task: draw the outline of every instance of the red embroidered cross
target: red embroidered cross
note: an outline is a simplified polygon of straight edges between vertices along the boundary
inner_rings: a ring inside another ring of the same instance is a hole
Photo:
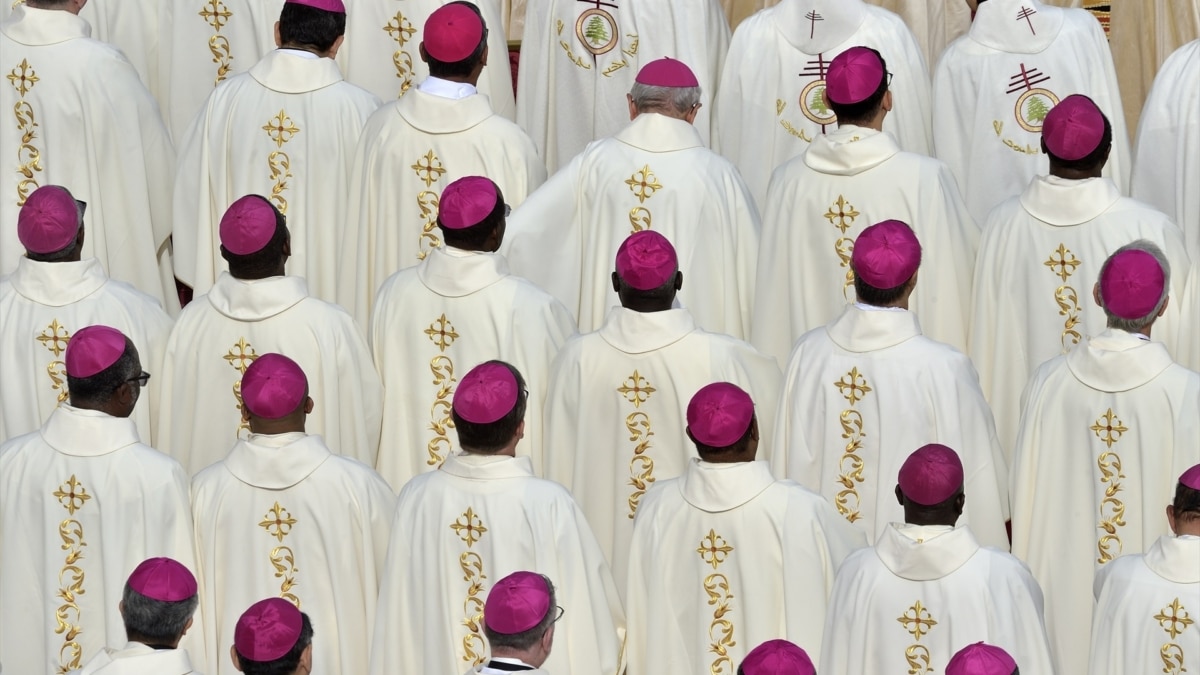
[[[1010,94],[1022,90],[1030,90],[1036,85],[1047,81],[1052,78],[1041,73],[1037,68],[1029,69],[1028,70],[1024,63],[1020,64],[1021,72],[1014,76],[1010,77],[1009,87],[1006,92]]]

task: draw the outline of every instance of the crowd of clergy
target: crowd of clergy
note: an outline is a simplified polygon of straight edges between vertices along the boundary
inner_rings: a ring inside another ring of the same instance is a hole
[[[0,22],[0,671],[7,675],[392,675],[396,673],[578,675],[1178,675],[1200,671],[1200,100],[1200,0],[1113,3],[1110,14],[1036,0],[23,0]],[[1125,12],[1136,3],[1166,13],[1132,36]]]

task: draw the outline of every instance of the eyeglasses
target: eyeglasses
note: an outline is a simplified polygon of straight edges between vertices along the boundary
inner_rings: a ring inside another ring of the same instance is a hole
[[[565,612],[564,608],[560,606],[556,606],[556,610],[557,612],[556,616],[554,620],[555,623],[562,619]]]
[[[145,387],[150,379],[151,378],[151,374],[147,372],[143,371],[138,375],[125,380],[127,382],[137,382],[139,387]]]
[[[505,204],[504,205],[504,217],[506,218],[510,216],[512,209],[511,205]]]
[[[86,211],[87,206],[86,202],[78,199],[74,199],[75,203],[76,203],[80,218],[82,218]]]
[[[893,77],[893,73],[889,72],[887,72],[887,86],[890,87]]]

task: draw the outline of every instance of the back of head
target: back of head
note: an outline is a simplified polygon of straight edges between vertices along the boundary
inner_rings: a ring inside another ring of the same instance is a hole
[[[484,632],[494,654],[523,655],[534,651],[558,618],[555,587],[549,578],[544,575],[526,571],[517,571],[498,581],[489,592],[484,609]],[[529,665],[541,666],[540,662]]]
[[[117,329],[101,325],[92,325],[79,330],[73,335],[68,343],[64,359],[71,405],[81,408],[105,409],[117,390],[140,374],[140,362],[137,350],[129,339]],[[130,404],[129,409],[123,416],[127,416],[133,410]]]
[[[308,383],[302,368],[292,359],[277,353],[266,353],[257,357],[246,370],[241,379],[240,388],[244,409],[244,416],[248,419],[252,433],[280,433],[304,431],[308,399]]]
[[[702,92],[697,78],[688,66],[680,61],[668,58],[662,58],[649,63],[640,70],[629,94],[633,104],[639,114],[652,112],[683,120],[699,106]]]
[[[482,64],[487,47],[488,29],[480,11],[475,4],[461,0],[444,5],[432,13],[424,25],[422,48],[431,76],[443,79],[458,80],[470,78]]]
[[[325,54],[331,51],[338,39],[344,35],[347,20],[345,7],[341,0],[287,0],[281,11],[279,22],[280,47],[308,50],[320,54]]]
[[[945,670],[945,675],[1018,675],[1017,665],[1013,659],[1004,649],[982,642],[978,642],[967,646],[958,651],[947,664]]]
[[[664,236],[652,230],[643,230],[634,233],[625,239],[618,249],[615,262],[614,286],[622,305],[627,308],[642,312],[666,310],[671,307],[681,283],[677,256],[674,248]]]
[[[18,215],[17,228],[18,239],[26,251],[26,258],[40,262],[59,262],[78,259],[83,225],[83,217],[86,204],[75,199],[64,186],[47,185],[38,188],[28,196]]]
[[[954,525],[962,511],[964,503],[964,470],[960,459],[954,450],[939,444],[926,444],[911,454],[901,467],[898,477],[897,495],[905,511],[905,522],[918,525]]]
[[[893,306],[903,301],[911,290],[910,284],[921,263],[921,246],[915,234],[907,224],[897,220],[887,220],[866,228],[856,239],[850,261],[857,298],[860,303],[882,307]]]
[[[1097,284],[1097,298],[1106,315],[1108,327],[1133,333],[1137,333],[1152,325],[1163,310],[1168,300],[1170,285],[1170,266],[1162,250],[1152,242],[1145,240],[1137,240],[1118,249],[1103,263]]]
[[[169,558],[150,558],[139,565],[130,576],[125,586],[122,598],[121,611],[128,640],[162,648],[170,648],[175,646],[189,626],[198,604],[197,582],[191,572],[181,564]]]
[[[290,234],[286,225],[286,218],[268,199],[260,195],[247,195],[235,201],[223,215],[219,227],[222,257],[227,261],[230,273],[234,278],[252,280],[281,275],[290,243]]]
[[[700,459],[707,462],[744,461],[753,457],[745,457],[758,447],[754,440],[755,422],[754,404],[749,394],[736,385],[726,382],[708,384],[696,392],[690,400],[686,410],[687,434],[696,446]]]
[[[461,379],[454,392],[451,413],[461,448],[466,452],[477,454],[496,454],[514,442],[519,428],[524,419],[528,394],[524,378],[516,368],[506,362],[494,360],[476,366]]]
[[[311,648],[313,637],[313,629],[309,617],[286,600],[279,598],[271,598],[255,603],[241,615],[234,629],[234,649],[239,669],[246,675],[292,675],[298,672],[303,660],[311,661]]]
[[[1107,117],[1089,97],[1077,94],[1064,98],[1048,112],[1042,126],[1042,147],[1049,157],[1051,175],[1069,178],[1077,178],[1098,175],[1107,161],[1112,143],[1112,127]]]
[[[1171,521],[1172,528],[1177,535],[1188,534],[1200,536],[1200,463],[1191,467],[1180,476],[1176,488],[1171,510]]]
[[[477,176],[467,176],[454,181],[444,189],[440,197],[437,221],[444,242],[447,246],[470,251],[497,251],[502,242],[508,209],[498,186],[488,178]]]
[[[807,653],[800,647],[786,640],[774,639],[762,643],[749,652],[738,667],[737,675],[816,675],[815,667]]]
[[[879,113],[889,86],[886,62],[878,51],[869,47],[859,46],[843,51],[832,60],[826,74],[826,97],[839,125],[847,124],[867,127]]]

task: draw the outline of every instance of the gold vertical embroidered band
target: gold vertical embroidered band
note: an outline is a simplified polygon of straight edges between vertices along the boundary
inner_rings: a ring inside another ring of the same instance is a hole
[[[84,529],[82,523],[74,517],[75,513],[84,507],[91,498],[86,489],[73,474],[51,494],[68,513],[69,518],[62,521],[59,526],[59,535],[62,541],[61,548],[67,553],[59,575],[60,587],[55,595],[63,603],[57,607],[55,614],[56,623],[55,634],[63,635],[63,643],[60,647],[57,673],[62,674],[81,667],[83,652],[77,639],[83,631],[81,624],[81,610],[77,602],[78,596],[85,594],[85,572],[78,563],[84,558],[83,548],[88,546],[84,539]]]
[[[230,44],[226,36],[221,34],[221,30],[228,22],[232,15],[228,8],[219,0],[207,0],[198,14],[214,31],[208,42],[213,64],[217,64],[216,74],[213,82],[214,86],[224,80],[229,73],[233,59]]]
[[[65,364],[60,358],[64,352],[70,339],[70,332],[55,318],[35,339],[56,357],[47,366],[46,371],[51,383],[51,388],[57,392],[57,402],[61,403],[68,399],[69,394],[66,384],[66,377]]]
[[[1059,315],[1066,317],[1060,339],[1063,354],[1072,346],[1079,343],[1081,335],[1076,328],[1079,322],[1079,314],[1081,307],[1076,289],[1066,283],[1082,262],[1061,242],[1058,247],[1043,264],[1064,282],[1055,290],[1054,299],[1059,308]]]
[[[17,206],[22,206],[30,194],[39,187],[38,176],[43,170],[40,161],[40,149],[33,144],[38,126],[32,105],[23,98],[35,86],[39,79],[35,71],[24,57],[20,64],[13,68],[6,76],[20,98],[13,108],[20,140],[17,150],[17,160],[19,164],[15,172],[21,176],[17,184]]]
[[[1122,553],[1123,546],[1117,529],[1126,525],[1124,518],[1126,507],[1117,495],[1122,489],[1120,480],[1125,478],[1122,469],[1122,458],[1111,449],[1129,429],[1122,422],[1109,408],[1090,428],[1096,436],[1108,449],[1100,454],[1097,460],[1097,465],[1100,472],[1100,486],[1105,491],[1099,505],[1100,521],[1097,526],[1102,532],[1097,542],[1098,552],[1097,564],[1103,565],[1113,560]]]
[[[301,608],[301,601],[292,591],[297,584],[296,575],[298,571],[293,550],[289,546],[281,545],[298,521],[276,501],[257,526],[264,528],[269,535],[275,538],[280,545],[274,547],[269,554],[269,559],[276,578],[282,579],[279,596],[293,603],[297,608]]]
[[[654,435],[651,428],[652,423],[648,413],[640,411],[640,406],[647,401],[656,390],[636,369],[617,390],[628,402],[633,404],[635,411],[626,416],[625,423],[626,429],[630,433],[629,440],[635,444],[630,464],[630,480],[628,484],[634,488],[627,500],[629,510],[627,516],[630,520],[634,518],[641,498],[654,480],[654,459],[647,454],[651,447],[650,437]]]
[[[931,631],[938,623],[924,605],[918,600],[907,609],[897,620],[914,639],[914,643],[906,648],[905,657],[908,675],[920,675],[933,671],[930,650],[924,645],[920,644],[920,639]]]
[[[432,148],[409,167],[424,184],[427,189],[419,193],[416,199],[423,223],[421,233],[418,240],[418,260],[423,260],[431,249],[440,246],[442,242],[437,233],[437,219],[440,202],[440,195],[436,190],[430,189],[448,171]]]
[[[397,48],[392,57],[393,64],[396,70],[396,77],[401,80],[401,86],[397,97],[402,96],[412,87],[414,80],[413,59],[411,53],[404,48],[417,31],[408,18],[398,11],[394,17],[382,28],[397,44]]]
[[[294,176],[290,171],[290,156],[281,148],[301,131],[287,114],[282,108],[277,115],[270,119],[262,128],[278,148],[268,156],[269,177],[273,183],[269,199],[279,210],[282,214],[287,215],[288,203],[283,194],[288,189],[288,180]]]
[[[834,384],[841,396],[847,400],[849,407],[840,413],[839,420],[842,430],[841,438],[848,441],[838,463],[839,474],[837,481],[840,488],[835,498],[835,505],[839,512],[850,522],[854,522],[861,518],[861,499],[856,486],[864,482],[865,463],[861,455],[863,440],[866,436],[862,414],[854,407],[873,390],[869,385],[864,375],[860,374],[856,366]]]
[[[464,613],[463,626],[468,630],[462,639],[463,655],[462,660],[473,667],[482,663],[486,658],[486,645],[484,641],[482,625],[485,599],[484,582],[487,578],[484,572],[484,561],[478,552],[470,550],[489,530],[470,506],[449,527],[466,545],[468,550],[460,555],[459,564],[468,585],[464,605]]]
[[[451,413],[453,388],[457,380],[454,376],[454,362],[443,353],[460,337],[453,325],[443,313],[426,328],[423,332],[438,349],[439,354],[431,359],[430,367],[433,377],[432,384],[436,387],[434,400],[431,406],[431,420],[429,429],[434,434],[427,444],[428,457],[425,463],[429,466],[441,466],[452,447],[449,430],[455,428]]]
[[[253,347],[244,337],[239,337],[239,339],[222,358],[228,362],[232,368],[238,371],[239,377],[232,386],[232,390],[235,400],[235,407],[238,412],[238,422],[235,432],[235,437],[240,437],[242,430],[249,430],[249,424],[243,418],[244,405],[241,393],[241,377],[250,365],[258,356]]]
[[[1166,675],[1179,675],[1189,671],[1185,666],[1185,655],[1181,646],[1175,642],[1176,638],[1194,623],[1185,607],[1181,604],[1179,598],[1176,598],[1153,618],[1168,635],[1171,641],[1162,645],[1159,656],[1163,664],[1162,672]]]
[[[715,607],[709,629],[709,651],[717,656],[710,664],[710,675],[731,675],[734,671],[732,658],[728,649],[737,645],[735,638],[735,625],[728,615],[732,608],[731,602],[734,597],[727,577],[723,573],[715,572],[705,577],[703,584],[703,589],[708,598],[707,604]],[[696,550],[704,563],[711,565],[715,571],[727,560],[735,548],[712,529],[711,529],[702,539],[699,546]]]

